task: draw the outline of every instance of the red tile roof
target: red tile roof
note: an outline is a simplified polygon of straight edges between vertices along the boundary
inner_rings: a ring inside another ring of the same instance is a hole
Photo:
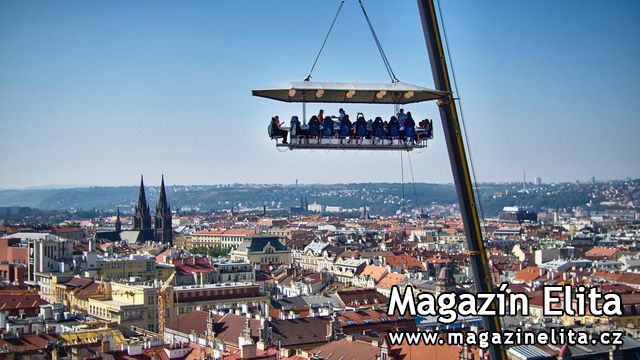
[[[56,338],[47,334],[26,334],[28,335],[23,335],[17,338],[9,339],[8,338],[0,339],[0,348],[5,348],[13,353],[22,353],[47,349],[48,345],[57,342]]]
[[[229,345],[238,346],[238,340],[244,327],[247,317],[241,315],[231,314],[221,314],[213,313],[212,316],[215,322],[214,327],[216,338]],[[209,313],[205,311],[192,311],[192,312],[182,315],[168,325],[167,328],[186,334],[189,334],[193,331],[200,335],[204,334],[207,329],[207,321]],[[259,335],[260,325],[260,321],[255,319],[250,319],[251,335],[257,339]]]
[[[222,234],[226,231],[223,229],[208,229],[204,230],[201,230],[195,233],[197,234],[208,235]]]
[[[390,356],[395,360],[421,360],[426,359],[449,360],[458,360],[462,347],[458,346],[444,345],[425,345],[424,343],[420,343],[417,345],[409,345],[405,342],[402,344],[393,346],[390,350]],[[476,359],[480,358],[477,350],[473,351],[475,360]]]
[[[403,274],[389,273],[378,283],[378,287],[381,288],[385,289],[389,289],[394,285],[396,285],[407,279],[407,276]]]
[[[399,254],[401,255],[390,256],[386,257],[385,260],[387,264],[393,267],[399,267],[404,270],[416,268],[423,270],[425,269],[423,264],[417,259],[407,254]]]
[[[327,359],[359,360],[360,359],[377,359],[379,352],[379,347],[374,345],[370,342],[361,341],[348,338],[344,338],[339,340],[330,342],[314,348],[309,351],[312,354],[319,354],[322,358]]]
[[[49,303],[43,299],[38,295],[4,295],[0,292],[0,311],[16,310],[25,309],[37,308],[41,305],[45,305]]]
[[[618,252],[618,249],[614,248],[598,247],[593,247],[595,248],[589,250],[585,253],[585,257],[592,259],[614,259]]]
[[[517,271],[514,277],[514,279],[519,280],[525,282],[531,282],[536,280],[541,277],[539,268],[536,266],[530,266],[518,271]]]
[[[385,276],[386,272],[386,268],[381,266],[367,265],[359,275],[361,277],[369,277],[376,283],[378,283]]]
[[[203,257],[198,257],[200,258],[178,259],[174,260],[173,264],[175,267],[176,275],[186,275],[194,273],[199,273],[203,272],[206,273],[215,271],[215,268]]]

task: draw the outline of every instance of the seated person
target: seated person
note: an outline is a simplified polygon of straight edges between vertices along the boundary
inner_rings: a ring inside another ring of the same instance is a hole
[[[392,116],[389,122],[389,137],[394,138],[400,138],[400,125],[396,117]]]
[[[339,134],[341,139],[344,138],[349,137],[351,133],[351,130],[352,124],[350,120],[348,115],[345,115],[340,121],[340,130]]]
[[[432,134],[432,124],[431,120],[427,119],[425,119],[419,123],[419,128],[422,130],[419,135],[420,135],[418,140],[426,139],[431,138]]]
[[[307,136],[307,131],[301,128],[301,125],[298,116],[292,116],[290,123],[291,125],[290,131],[291,133],[291,138],[300,136],[305,137]]]
[[[380,139],[386,138],[385,137],[385,132],[384,128],[385,126],[381,118],[382,117],[376,117],[372,124],[372,131],[373,137]]]
[[[285,130],[281,129],[281,125],[284,123],[280,123],[279,118],[279,116],[275,115],[277,116],[272,117],[271,122],[268,128],[269,132],[269,136],[273,139],[278,137],[282,137],[283,139],[282,143],[287,145],[287,138],[288,132]]]
[[[313,115],[309,121],[308,126],[308,136],[313,137],[319,138],[320,136],[320,122],[317,116]]]
[[[333,137],[334,133],[334,122],[331,117],[328,116],[327,115],[322,123],[323,128],[322,131],[322,137],[326,137],[329,138]]]
[[[363,114],[359,112],[357,119],[355,123],[355,136],[358,138],[362,139],[367,137],[367,122]]]

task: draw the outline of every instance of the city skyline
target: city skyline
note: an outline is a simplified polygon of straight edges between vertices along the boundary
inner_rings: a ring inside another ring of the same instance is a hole
[[[193,3],[186,7],[168,3],[61,3],[32,6],[26,2],[6,1],[0,4],[0,134],[1,167],[5,170],[0,189],[81,184],[88,186],[132,185],[137,174],[146,173],[153,186],[163,172],[169,184],[292,183],[297,178],[302,183],[399,182],[401,178],[399,154],[371,153],[278,152],[265,133],[269,117],[278,113],[283,121],[300,112],[299,106],[252,98],[249,89],[304,79],[339,2]],[[640,13],[638,2],[621,2],[613,7],[601,2],[542,2],[524,5],[497,1],[482,5],[472,2],[442,2],[446,28],[463,103],[471,149],[479,182],[519,182],[524,171],[547,182],[640,177],[640,170],[631,158],[640,148],[636,140],[640,127],[636,120],[640,105],[634,99],[640,92],[640,73],[638,69],[640,25],[635,21]],[[356,2],[347,2],[314,73],[314,80],[389,81]],[[367,3],[369,14],[399,80],[433,87],[416,4],[406,1],[390,3]],[[434,118],[435,136],[424,153],[411,155],[416,182],[447,183],[453,182],[435,104],[427,103],[409,107],[420,118]],[[351,114],[364,109],[369,116],[392,112],[390,107],[346,107]],[[308,18],[303,13],[319,14],[308,31]],[[335,114],[338,106],[324,105],[326,112]],[[308,106],[308,113],[316,112],[319,106]],[[346,63],[334,54],[354,60]],[[237,26],[251,22],[257,26]],[[405,182],[408,174],[405,156]]]
[[[401,184],[401,181],[390,181],[368,182],[364,181],[358,182],[322,182],[296,183],[294,178],[294,182],[262,183],[258,182],[252,183],[231,182],[229,183],[180,183],[166,182],[166,187],[185,186],[231,186],[235,185],[252,186],[273,186],[277,185],[288,186],[306,186],[323,185],[358,184]],[[81,188],[102,187],[106,188],[111,187],[137,187],[135,182],[130,183],[102,185],[90,184],[50,184],[16,187],[10,187],[4,188],[0,187],[0,191],[5,190],[26,190],[49,189],[68,189]],[[548,185],[557,184],[588,183],[592,181],[591,177],[583,179],[578,179],[562,181],[553,181],[547,182],[543,179],[542,184]],[[496,181],[478,182],[478,184],[522,184],[522,180],[506,180],[502,181]],[[596,178],[596,182],[600,183],[613,182],[619,182],[629,180],[636,180],[637,178],[628,177],[623,179],[600,179]],[[415,184],[454,185],[453,181],[447,182],[430,182],[416,181]],[[150,181],[145,180],[145,186],[157,188],[161,187],[161,182],[154,182],[151,178]],[[527,179],[526,184],[536,185],[536,181],[533,177],[532,179]],[[412,182],[407,182],[405,178],[405,186],[411,186]]]

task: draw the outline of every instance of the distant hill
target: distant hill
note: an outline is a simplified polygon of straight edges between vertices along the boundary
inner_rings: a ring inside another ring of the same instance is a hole
[[[350,208],[370,207],[372,214],[391,215],[403,207],[408,209],[436,204],[453,204],[457,202],[454,186],[450,184],[431,184],[421,183],[404,185],[404,204],[402,184],[393,183],[356,183],[354,184],[314,185],[295,186],[291,185],[176,185],[167,187],[169,201],[172,209],[197,209],[201,211],[210,211],[246,208],[262,208],[263,204],[270,208],[280,208],[288,210],[291,206],[298,206],[302,197],[306,197],[308,202]],[[522,190],[522,184],[478,184],[479,195],[485,216],[495,216],[503,207],[512,205],[531,206],[536,210],[548,208],[568,208],[586,205],[590,200],[594,206],[605,200],[614,200],[622,204],[639,200],[640,179],[593,184],[577,184],[573,183],[529,185],[527,190]],[[113,213],[117,205],[125,213],[131,210],[136,203],[138,187],[82,187],[76,188],[0,190],[0,207],[27,207],[45,210],[100,210]],[[158,187],[148,186],[146,190],[152,209],[158,197]]]
[[[276,185],[235,185],[217,186],[205,185],[171,186],[167,187],[170,204],[173,209],[188,208],[197,208],[203,211],[227,210],[233,207],[237,210],[241,208],[261,208],[265,205],[270,208],[281,208],[288,209],[292,206],[299,206],[302,197],[306,197],[308,203],[315,203],[352,208],[367,206],[380,213],[394,213],[402,202],[402,184],[341,184],[339,185],[308,185],[299,187]],[[66,189],[38,189],[0,190],[0,207],[19,206],[50,210],[81,210],[100,209],[108,211],[113,210],[118,206],[125,211],[134,207],[137,196],[138,187],[85,187]],[[415,184],[415,190],[420,204],[441,203],[446,204],[456,202],[456,195],[451,185],[428,184]],[[146,193],[151,205],[156,204],[159,187],[146,186]],[[415,203],[413,186],[405,185],[406,206]]]

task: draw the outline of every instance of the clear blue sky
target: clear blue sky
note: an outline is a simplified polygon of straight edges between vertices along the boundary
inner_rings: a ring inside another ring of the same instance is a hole
[[[339,2],[327,0],[301,1],[49,1],[1,0],[0,13],[0,188],[66,184],[133,185],[141,172],[151,184],[158,183],[163,172],[169,184],[264,183],[363,182],[374,181],[393,182],[401,180],[399,153],[278,152],[266,135],[267,120],[275,113],[287,119],[302,107],[251,97],[250,89],[304,79]],[[546,181],[640,177],[640,118],[640,2],[633,0],[607,1],[499,1],[445,0],[442,4],[479,181],[520,181],[524,169],[530,178],[540,176]],[[364,2],[397,76],[403,81],[433,87],[415,0]],[[348,0],[313,76],[318,81],[389,81],[355,0]],[[416,182],[452,182],[442,131],[432,102],[408,107],[418,118],[435,117],[436,133],[429,150],[412,156]],[[388,116],[393,108],[380,106],[363,110]],[[326,105],[326,112],[336,112],[336,105]],[[346,109],[354,114],[361,109],[353,106]]]

